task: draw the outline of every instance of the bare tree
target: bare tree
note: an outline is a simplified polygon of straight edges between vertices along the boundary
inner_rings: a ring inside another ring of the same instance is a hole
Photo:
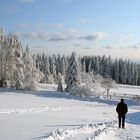
[[[102,87],[106,90],[107,96],[108,98],[109,94],[109,90],[112,88],[115,88],[116,86],[116,82],[110,78],[104,78],[101,83],[101,87]]]

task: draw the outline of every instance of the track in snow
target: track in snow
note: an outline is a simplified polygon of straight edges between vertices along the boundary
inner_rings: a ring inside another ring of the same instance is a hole
[[[10,109],[2,109],[0,110],[0,114],[10,114],[15,113],[20,114],[33,112],[37,112],[50,111],[55,111],[65,109],[69,109],[72,107],[68,106],[45,106],[47,107],[33,108],[24,108]]]
[[[62,130],[64,129],[59,129],[56,131],[52,131],[49,136],[45,138],[41,138],[40,140],[66,140],[64,139],[76,140],[78,135],[84,134],[86,135],[85,140],[95,140],[99,139],[105,135],[106,135],[112,130],[116,128],[117,121],[116,123],[116,121],[112,121],[110,122],[101,123],[95,124],[83,125],[78,128],[70,129]],[[92,135],[88,137],[87,134],[88,134]]]
[[[46,138],[42,138],[39,140],[81,140],[81,135],[83,136],[82,139],[83,140],[106,140],[110,139],[117,140],[140,140],[140,137],[132,135],[133,127],[132,129],[129,125],[127,128],[123,129],[121,129],[117,128],[117,123],[116,121],[113,121],[109,122],[93,124],[83,125],[78,128],[68,129],[62,130],[64,129],[57,129],[56,131],[52,131]]]

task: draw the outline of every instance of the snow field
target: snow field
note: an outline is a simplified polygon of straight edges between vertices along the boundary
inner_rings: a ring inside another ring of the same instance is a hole
[[[87,100],[83,98],[66,95],[62,93],[55,92],[55,86],[51,85],[42,85],[38,91],[28,94],[28,92],[18,91],[19,92],[12,90],[8,91],[0,90],[0,126],[2,126],[0,130],[0,140],[110,140],[140,140],[139,132],[140,130],[140,106],[132,103],[128,106],[129,111],[126,117],[126,129],[118,129],[117,121],[118,121],[117,115],[115,109],[118,101],[114,100],[96,99],[92,100],[89,99]],[[127,90],[131,89],[129,87]],[[135,88],[132,89],[135,90]]]

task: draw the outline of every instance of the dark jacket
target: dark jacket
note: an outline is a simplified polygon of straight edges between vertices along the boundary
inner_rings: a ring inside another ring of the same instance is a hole
[[[116,112],[117,112],[119,116],[125,116],[125,115],[128,111],[127,105],[123,102],[122,102],[118,103],[118,104],[116,108]]]

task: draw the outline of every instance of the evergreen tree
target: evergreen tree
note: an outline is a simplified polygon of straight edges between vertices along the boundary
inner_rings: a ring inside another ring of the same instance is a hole
[[[66,77],[66,91],[70,91],[72,88],[76,88],[80,83],[79,74],[80,74],[79,70],[79,66],[78,62],[76,58],[76,54],[73,52],[69,60],[69,63],[67,68]]]
[[[118,84],[119,82],[119,70],[120,72],[119,68],[119,64],[117,59],[116,58],[114,65],[114,76],[113,74],[114,78],[113,78]]]
[[[88,70],[89,75],[92,71],[92,61],[89,61]]]
[[[127,84],[131,84],[132,75],[131,74],[131,68],[130,59],[127,63],[127,67],[126,65],[127,69]]]
[[[138,69],[136,64],[134,64],[134,85],[138,85]]]
[[[86,65],[85,61],[84,61],[81,67],[82,67],[82,70],[85,74],[86,72]]]
[[[30,85],[29,87],[33,87],[34,86],[35,88],[35,84],[34,83],[38,81],[41,77],[42,75],[39,70],[36,69],[36,64],[30,56],[29,53],[29,48],[26,49],[25,53],[23,53],[23,51],[21,43],[16,35],[12,34],[4,35],[4,32],[1,28],[0,30],[0,85],[1,87],[6,86],[14,87],[18,89],[24,88],[28,85]],[[31,85],[32,82],[33,86],[31,86]]]
[[[54,55],[51,57],[49,57],[49,63],[48,64],[50,68],[50,73],[52,76],[54,80],[53,80],[56,84],[57,82],[57,78],[56,65],[56,59]]]
[[[9,36],[4,36],[4,34],[2,30],[0,31],[3,33],[0,33],[1,38],[0,47],[0,79],[0,86],[10,86],[15,87],[17,83],[21,82],[21,80],[19,80],[23,78],[23,67],[24,65],[21,59],[22,57],[22,48],[21,44],[16,36],[12,34],[7,35]]]
[[[122,84],[126,84],[127,78],[127,74],[126,61],[123,61],[121,58],[119,62],[120,66],[120,81]]]
[[[62,80],[62,76],[61,73],[58,73],[58,84],[57,91],[62,92],[63,92]]]
[[[99,73],[100,69],[100,67],[98,57],[95,57],[94,64],[94,69],[95,73]]]
[[[64,56],[61,58],[61,73],[64,77],[66,73],[66,60]]]
[[[43,76],[37,68],[36,70],[36,66],[34,61],[30,54],[29,49],[29,47],[27,46],[25,51],[23,55],[23,58],[22,58],[25,65],[24,70],[24,82],[23,80],[24,84],[24,88],[29,90],[36,89],[36,86],[39,81],[40,81]]]

